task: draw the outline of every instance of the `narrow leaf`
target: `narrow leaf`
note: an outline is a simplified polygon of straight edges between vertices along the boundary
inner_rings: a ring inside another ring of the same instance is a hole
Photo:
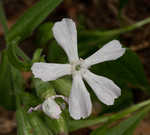
[[[21,40],[25,38],[31,34],[35,29],[49,14],[49,13],[53,11],[56,7],[62,0],[41,0],[38,2],[32,7],[25,12],[23,16],[20,17],[18,21],[17,21],[15,25],[13,25],[11,29],[9,31],[8,38],[9,42],[17,38],[18,37],[20,37],[20,41]]]
[[[53,134],[50,129],[46,126],[42,120],[43,119],[39,119],[41,118],[34,112],[33,112],[30,114],[29,115],[30,122],[33,128],[33,131],[34,135],[53,135]]]
[[[5,36],[7,35],[8,31],[7,23],[6,18],[3,7],[3,4],[1,0],[0,3],[0,23],[2,24]]]
[[[23,109],[19,108],[16,112],[17,128],[18,126],[17,131],[17,135],[34,135],[33,132],[33,128],[31,124],[30,125],[30,121],[27,115],[29,115],[25,113]]]
[[[136,111],[145,106],[150,104],[150,100],[149,100],[142,102],[138,104],[132,106],[124,110],[114,114],[110,116],[102,116],[95,118],[93,118],[85,120],[79,120],[77,121],[73,120],[69,121],[69,131],[74,131],[78,129],[83,128],[97,124],[104,123],[111,121],[115,121],[122,118],[128,114],[132,113]]]
[[[1,105],[7,109],[14,109],[15,107],[15,99],[14,90],[12,86],[12,82],[11,77],[12,79],[11,70],[11,66],[8,60],[7,53],[6,51],[3,51],[1,55],[0,71],[0,95],[2,95],[0,99],[0,105]]]
[[[132,116],[128,118],[129,119],[122,121],[119,125],[112,127],[114,128],[109,128],[109,131],[108,128],[105,127],[105,130],[101,133],[102,128],[96,129],[96,131],[92,131],[94,132],[90,135],[117,135],[115,134],[120,135],[132,135],[134,130],[140,121],[141,120],[143,119],[145,115],[149,112],[150,108],[149,106],[145,108],[142,111],[138,112]]]

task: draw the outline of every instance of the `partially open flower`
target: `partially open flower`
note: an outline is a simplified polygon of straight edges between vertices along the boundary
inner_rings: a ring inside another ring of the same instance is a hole
[[[59,106],[54,100],[55,99],[52,99],[51,97],[47,99],[43,102],[42,107],[43,112],[50,117],[55,119],[59,119],[61,112],[62,112]]]
[[[56,80],[56,79],[65,75],[72,75],[73,81],[71,92],[69,98],[69,111],[71,116],[75,119],[85,118],[89,116],[91,113],[92,109],[92,105],[89,93],[87,90],[83,81],[83,79],[86,81],[93,90],[100,101],[107,105],[112,105],[114,104],[114,100],[120,96],[121,95],[121,91],[119,87],[111,80],[105,77],[99,76],[91,72],[90,73],[89,67],[93,65],[107,61],[115,60],[122,56],[125,52],[125,48],[122,48],[122,47],[119,41],[115,40],[112,41],[105,45],[95,53],[84,60],[80,58],[79,60],[79,58],[77,50],[77,33],[75,23],[70,19],[63,19],[63,20],[54,24],[53,31],[54,36],[57,41],[67,54],[70,64],[66,64],[44,63],[42,62],[38,63],[34,63],[31,69],[33,73],[36,78],[39,78],[44,81],[49,81]],[[58,113],[59,115],[60,111],[56,106],[56,110],[58,110],[57,115]],[[52,103],[55,104],[51,101],[50,101],[52,105]]]
[[[28,111],[30,113],[33,111],[42,110],[45,114],[51,118],[55,119],[59,119],[62,111],[61,112],[61,107],[56,103],[55,98],[59,98],[59,97],[63,99],[67,102],[69,102],[66,100],[68,99],[63,96],[59,95],[55,95],[55,96],[48,97],[43,103],[35,107],[36,108],[31,107]]]

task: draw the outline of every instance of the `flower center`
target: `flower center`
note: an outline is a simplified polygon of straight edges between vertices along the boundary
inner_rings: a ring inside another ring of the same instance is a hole
[[[71,63],[72,66],[71,67],[72,74],[74,74],[81,71],[84,67],[82,65],[83,60],[80,58],[79,60]]]
[[[78,65],[75,66],[75,70],[78,71],[82,68],[81,67],[79,63]]]

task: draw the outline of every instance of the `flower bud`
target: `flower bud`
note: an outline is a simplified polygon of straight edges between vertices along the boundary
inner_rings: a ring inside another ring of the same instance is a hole
[[[47,98],[45,101],[44,101],[42,105],[42,109],[46,115],[47,115],[52,118],[57,119],[59,119],[61,112],[62,112],[59,106],[52,97]]]

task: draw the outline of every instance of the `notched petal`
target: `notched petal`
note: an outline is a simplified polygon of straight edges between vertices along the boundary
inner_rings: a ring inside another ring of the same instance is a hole
[[[100,101],[101,101],[105,104],[108,105],[112,105],[114,104],[114,100],[117,98],[121,95],[121,89],[111,80],[105,77],[99,76],[95,74],[94,74],[88,70],[85,72],[84,72],[83,76],[85,80],[86,80],[89,85],[93,90],[96,95]]]
[[[52,30],[55,38],[59,45],[63,48],[66,53],[68,57],[70,62],[73,62],[78,60],[79,58],[78,59],[77,44],[77,35],[76,26],[74,22],[73,21],[73,20],[65,18],[66,19],[62,19],[62,21],[56,22],[53,27]]]
[[[85,86],[80,74],[76,73],[73,77],[73,83],[69,99],[69,110],[71,117],[72,117],[77,120],[79,119],[88,117],[91,113],[92,109],[92,105],[91,101],[90,96]]]
[[[67,64],[62,64],[46,63],[41,62],[39,63],[35,63],[33,64],[31,69],[33,74],[34,74],[35,78],[38,78],[44,81],[49,81],[56,80],[56,79],[65,75],[67,75],[71,74],[71,65]]]

